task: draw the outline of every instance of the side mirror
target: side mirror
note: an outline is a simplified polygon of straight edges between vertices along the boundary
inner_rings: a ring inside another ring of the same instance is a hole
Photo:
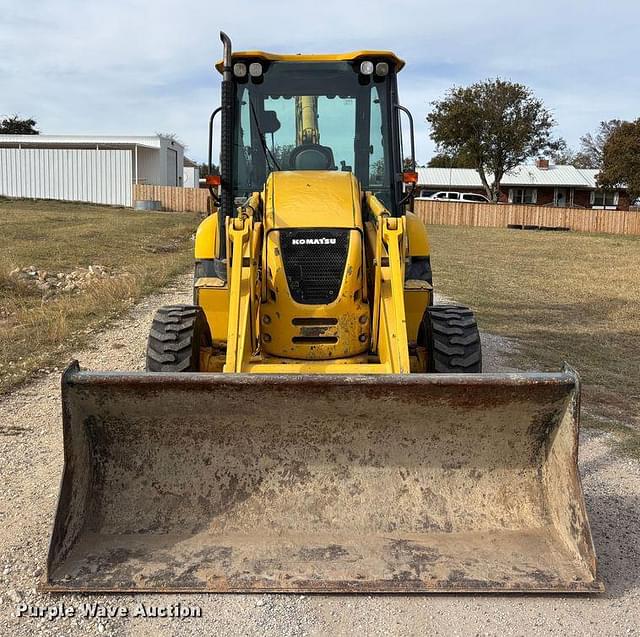
[[[276,132],[280,129],[281,125],[280,121],[278,119],[276,111],[272,110],[264,110],[260,118],[262,133],[267,134],[271,134]]]

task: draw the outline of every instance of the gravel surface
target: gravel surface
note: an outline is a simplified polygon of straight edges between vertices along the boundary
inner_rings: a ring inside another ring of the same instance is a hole
[[[334,635],[359,634],[524,635],[542,633],[565,635],[640,635],[640,463],[614,455],[607,443],[607,434],[588,431],[581,438],[581,470],[600,568],[608,590],[604,595],[588,597],[550,596],[451,596],[195,595],[50,596],[35,591],[42,576],[62,465],[59,374],[54,373],[40,378],[0,400],[0,635],[177,635],[229,634],[236,635]],[[190,301],[190,277],[185,276],[161,293],[147,298],[126,316],[95,338],[94,345],[76,354],[82,365],[92,369],[115,370],[143,369],[144,346],[151,318],[158,305]],[[131,616],[139,604],[163,606],[180,603],[184,606],[200,606],[203,617],[187,619],[147,618],[95,618],[75,617],[52,620],[16,616],[16,606],[22,601],[41,608],[63,603],[69,608],[94,603],[126,607]],[[516,346],[507,340],[489,335],[484,338],[486,371],[505,369],[501,355]]]

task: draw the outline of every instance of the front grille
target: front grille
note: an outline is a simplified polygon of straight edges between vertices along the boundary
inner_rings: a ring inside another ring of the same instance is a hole
[[[346,263],[349,244],[350,229],[311,230],[305,229],[280,231],[280,245],[286,277],[291,295],[296,302],[303,304],[317,305],[331,303],[337,298],[341,287]]]

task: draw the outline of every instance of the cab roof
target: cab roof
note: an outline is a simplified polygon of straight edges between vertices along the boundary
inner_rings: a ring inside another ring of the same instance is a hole
[[[277,54],[260,51],[245,51],[233,52],[232,57],[232,61],[249,58],[270,61],[313,62],[352,61],[364,58],[386,59],[393,65],[396,71],[400,71],[405,66],[405,61],[398,57],[392,51],[376,50],[361,50],[352,52],[333,54]],[[222,73],[222,61],[218,61],[215,66],[218,71]]]

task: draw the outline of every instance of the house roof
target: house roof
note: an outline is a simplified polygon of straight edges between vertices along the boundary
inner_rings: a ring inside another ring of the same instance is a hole
[[[421,185],[439,187],[437,188],[463,187],[482,188],[483,186],[478,173],[475,169],[450,168],[418,168],[418,183]]]
[[[597,189],[596,176],[600,170],[594,169],[579,169],[572,166],[562,165],[552,165],[547,169],[542,169],[534,165],[521,165],[510,171],[503,178],[501,184],[505,186],[526,186],[575,187],[589,189]],[[420,185],[444,189],[453,188],[483,188],[479,174],[475,169],[449,168],[418,168],[418,181]]]
[[[19,145],[23,147],[50,148],[62,147],[71,148],[94,148],[98,146],[106,148],[132,148],[136,146],[160,149],[162,137],[157,135],[151,136],[75,135],[0,135],[0,146],[14,146]]]

